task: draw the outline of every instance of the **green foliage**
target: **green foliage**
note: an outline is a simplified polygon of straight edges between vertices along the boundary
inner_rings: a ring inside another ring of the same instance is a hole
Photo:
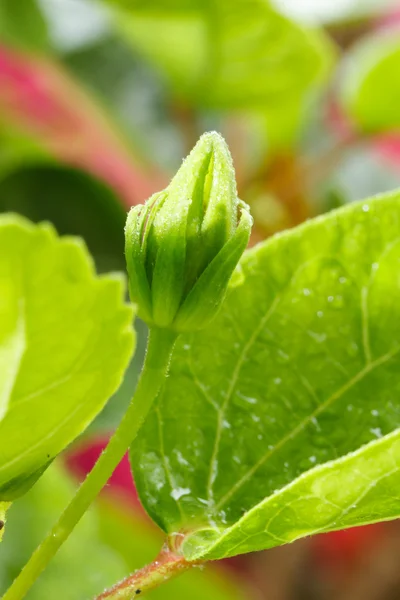
[[[400,193],[395,193],[346,207],[272,239],[245,253],[220,314],[207,330],[180,338],[172,360],[170,376],[130,453],[139,493],[150,515],[168,534],[187,532],[181,548],[187,558],[215,559],[283,544],[306,535],[400,516],[398,496],[400,447],[399,438],[400,413],[397,400],[400,390],[399,365],[400,335],[398,307],[400,298]]]
[[[328,41],[320,31],[304,29],[274,11],[265,0],[203,1],[162,1],[149,3],[120,1],[111,3],[124,7],[117,20],[118,27],[129,42],[163,71],[171,82],[177,95],[187,98],[196,105],[217,108],[240,108],[261,107],[266,110],[297,99],[300,104],[304,95],[325,73],[332,59],[332,50]]]
[[[342,94],[344,107],[361,130],[368,133],[374,133],[400,128],[400,41],[398,31],[378,35],[374,34],[360,42],[347,57],[342,82]]]
[[[0,467],[0,498],[5,501],[19,496],[32,484],[56,455],[81,433],[99,412],[120,383],[132,352],[133,341],[131,308],[123,303],[124,284],[119,275],[97,277],[85,246],[78,238],[58,238],[50,224],[35,226],[21,217],[5,215],[0,218],[0,451],[2,459]]]
[[[136,482],[147,511],[170,537],[171,547],[190,559],[216,559],[287,543],[306,535],[399,517],[400,411],[399,406],[400,192],[351,206],[277,237],[247,252],[235,273],[220,315],[206,330],[179,338],[165,385],[131,453]],[[304,27],[279,13],[265,0],[104,0],[115,17],[96,40],[84,28],[56,64],[45,56],[59,33],[69,43],[68,27],[55,20],[49,33],[38,0],[0,0],[0,39],[5,47],[1,69],[0,211],[16,211],[36,221],[50,220],[60,234],[82,234],[101,271],[123,267],[123,210],[116,195],[121,194],[126,207],[153,193],[154,178],[132,157],[102,112],[63,71],[62,60],[118,112],[123,124],[137,131],[132,142],[142,155],[173,167],[205,127],[225,130],[232,141],[241,198],[253,198],[259,214],[258,240],[266,230],[268,207],[276,206],[278,226],[297,222],[329,206],[318,197],[320,186],[335,191],[335,167],[344,140],[326,116],[331,86],[326,77],[334,58],[333,46],[324,30]],[[21,218],[0,216],[0,539],[9,502],[26,491],[46,469],[47,465],[101,413],[92,426],[111,429],[132,393],[144,352],[138,351],[117,400],[101,410],[120,382],[132,350],[131,309],[123,303],[123,286],[118,276],[96,277],[86,250],[77,239],[59,239],[50,225],[35,226]],[[372,23],[330,26],[329,33],[344,53],[344,67],[337,73],[343,108],[353,122],[355,144],[346,144],[346,156],[354,171],[342,162],[336,174],[348,200],[394,186],[386,164],[382,181],[372,175],[379,167],[374,150],[367,178],[362,136],[400,129],[400,46],[397,31],[364,36]],[[108,504],[89,514],[27,598],[31,599],[84,600],[156,556],[163,534]],[[172,228],[175,243],[161,247],[159,234],[140,235],[153,225],[137,207],[131,214],[142,218],[139,239],[152,247],[144,268],[157,292],[158,324],[169,326],[187,289],[198,284],[217,237],[203,235],[196,200],[207,198],[207,185],[199,186],[184,175],[174,191],[193,212],[190,232],[175,225],[175,201],[158,221],[159,229]],[[0,558],[0,585],[5,589],[74,492],[60,471],[46,473],[32,490],[11,507]],[[154,598],[242,598],[244,593],[217,576],[193,571],[149,595]],[[137,402],[130,405],[130,421],[107,467],[117,462],[133,436],[164,375],[169,354],[154,342],[150,374]],[[61,520],[57,535],[49,534],[39,561],[29,567],[7,599],[19,599],[75,523]],[[99,475],[68,509],[77,521],[110,474],[100,466]],[[213,308],[204,301],[205,282],[189,308],[209,317]],[[82,171],[64,168],[66,163],[92,173],[113,187],[116,196]],[[190,266],[168,278],[175,259]],[[212,280],[223,284],[214,270]]]
[[[49,49],[49,41],[46,23],[39,8],[35,0],[19,0],[16,2],[13,0],[1,0],[0,7],[0,40],[12,45],[25,49],[37,51],[44,51]]]

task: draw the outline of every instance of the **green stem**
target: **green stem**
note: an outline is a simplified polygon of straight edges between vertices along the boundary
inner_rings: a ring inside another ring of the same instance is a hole
[[[141,375],[131,403],[120,424],[108,445],[70,503],[62,514],[59,520],[35,552],[3,597],[3,600],[22,600],[33,584],[74,528],[108,480],[136,436],[146,416],[166,377],[174,344],[177,336],[171,331],[153,328],[149,333],[146,356]]]

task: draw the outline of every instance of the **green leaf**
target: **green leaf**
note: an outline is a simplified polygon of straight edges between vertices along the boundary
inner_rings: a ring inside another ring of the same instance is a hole
[[[5,215],[0,218],[0,494],[0,500],[10,500],[23,493],[33,483],[54,457],[82,432],[99,412],[119,385],[132,352],[133,340],[131,307],[123,303],[124,282],[120,275],[96,277],[90,257],[82,241],[77,238],[58,238],[51,225],[45,224],[37,226],[16,215]]]
[[[126,565],[123,557],[104,541],[101,531],[100,517],[97,510],[92,509],[87,512],[70,537],[27,595],[27,600],[87,600],[102,592],[104,588],[110,586],[126,574]],[[4,592],[22,568],[34,550],[42,540],[44,535],[53,524],[74,493],[74,485],[56,462],[27,494],[14,503],[9,511],[4,541],[0,546],[0,593]]]
[[[178,95],[184,96],[197,105],[215,108],[241,108],[278,106],[289,97],[301,103],[306,92],[325,74],[332,60],[332,47],[321,31],[302,28],[276,12],[263,0],[237,0],[228,3],[224,0],[213,2],[163,0],[144,7],[142,2],[128,6],[126,1],[118,2],[126,8],[119,13],[117,25],[128,41],[166,74]]]
[[[207,330],[180,339],[172,360],[170,377],[131,452],[133,470],[141,499],[152,518],[170,535],[180,534],[181,550],[188,559],[215,559],[278,545],[311,534],[400,516],[398,490],[400,483],[400,401],[400,193],[394,193],[351,205],[275,237],[245,253],[220,314]]]
[[[1,0],[0,7],[0,41],[15,46],[30,50],[40,51],[44,51],[48,50],[50,45],[47,30],[47,26],[36,0],[19,0],[16,2],[13,0]]]
[[[346,59],[341,86],[342,101],[345,109],[360,129],[368,133],[375,133],[400,128],[400,42],[398,31],[372,35],[358,43],[348,55]]]

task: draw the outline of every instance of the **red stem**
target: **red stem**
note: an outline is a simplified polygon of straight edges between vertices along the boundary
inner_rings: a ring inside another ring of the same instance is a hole
[[[155,560],[150,564],[139,570],[100,595],[96,600],[131,600],[157,587],[162,583],[176,576],[194,566],[196,563],[186,561],[185,558],[174,553],[164,547]]]

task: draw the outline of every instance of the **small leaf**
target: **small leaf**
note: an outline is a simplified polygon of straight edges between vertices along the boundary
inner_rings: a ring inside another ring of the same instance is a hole
[[[400,41],[399,34],[396,30],[392,32],[385,32],[378,35],[374,34],[358,43],[346,58],[342,82],[342,100],[345,109],[361,130],[370,133],[375,133],[400,128]]]
[[[123,302],[124,283],[120,276],[96,277],[88,251],[78,238],[58,238],[50,224],[35,226],[21,217],[4,215],[0,220],[0,500],[10,500],[21,494],[32,484],[59,452],[81,433],[99,412],[119,385],[132,352],[133,341],[132,324],[132,309]]]
[[[172,360],[169,379],[130,454],[139,494],[149,514],[173,538],[188,559],[216,559],[279,545],[313,533],[399,517],[400,450],[400,192],[351,205],[275,237],[245,253],[218,318],[206,330],[180,339]]]

